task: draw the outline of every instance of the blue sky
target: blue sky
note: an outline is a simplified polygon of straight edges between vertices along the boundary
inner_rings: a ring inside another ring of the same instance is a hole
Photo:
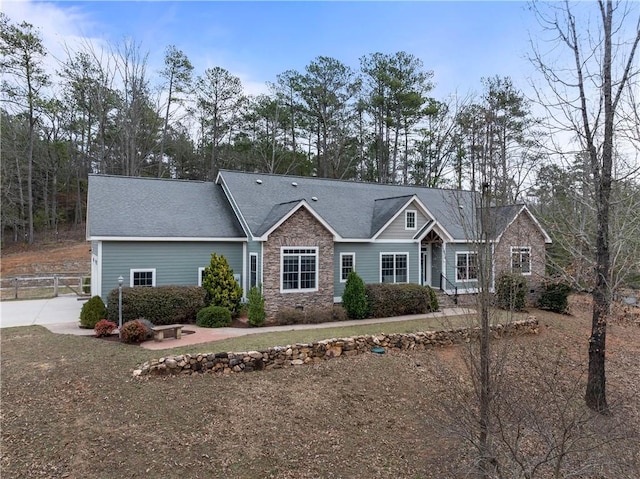
[[[265,82],[274,81],[277,74],[289,69],[301,70],[318,55],[332,56],[357,70],[361,56],[376,52],[390,53],[405,51],[419,57],[427,70],[432,70],[437,87],[433,94],[443,96],[456,91],[460,94],[481,90],[481,77],[510,75],[518,87],[525,90],[532,68],[525,57],[530,33],[535,36],[537,23],[524,2],[449,1],[395,2],[281,2],[151,1],[137,2],[115,1],[54,2],[4,1],[1,8],[14,21],[26,20],[41,29],[46,45],[54,56],[63,56],[62,44],[72,45],[84,39],[98,44],[117,43],[127,36],[140,43],[142,50],[149,52],[149,72],[156,72],[161,66],[165,47],[173,44],[186,53],[194,65],[196,75],[208,67],[220,66],[239,76],[249,93],[266,91]]]

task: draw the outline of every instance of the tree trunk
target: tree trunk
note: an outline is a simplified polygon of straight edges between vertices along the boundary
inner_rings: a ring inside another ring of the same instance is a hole
[[[604,100],[604,132],[601,169],[596,157],[592,164],[594,176],[601,181],[596,181],[597,203],[596,279],[593,297],[592,331],[589,341],[589,367],[585,400],[588,407],[598,412],[604,413],[608,411],[605,384],[605,351],[607,318],[611,303],[609,236],[609,215],[612,175],[613,133],[613,112],[611,67],[612,1],[608,0],[606,6],[600,3],[603,20],[604,38],[604,55],[602,68],[603,80],[602,88]]]

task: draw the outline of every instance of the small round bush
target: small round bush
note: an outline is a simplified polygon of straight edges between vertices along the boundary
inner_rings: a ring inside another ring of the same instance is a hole
[[[124,324],[120,330],[120,336],[122,341],[126,343],[135,344],[143,342],[147,337],[148,331],[146,327],[141,322],[137,320],[133,320],[128,322]]]
[[[110,336],[117,327],[117,324],[113,322],[106,319],[100,319],[96,324],[94,328],[96,338],[97,337],[103,337]]]
[[[348,316],[353,319],[362,319],[366,317],[369,310],[365,284],[361,277],[354,271],[351,271],[348,275],[344,292],[342,296],[342,304],[347,313]]]
[[[210,328],[227,327],[232,324],[232,317],[231,313],[227,308],[219,306],[211,306],[201,309],[198,313],[196,319],[196,323],[198,326]]]
[[[99,296],[92,296],[82,307],[80,315],[80,328],[93,329],[99,321],[107,316],[107,311],[104,303]]]

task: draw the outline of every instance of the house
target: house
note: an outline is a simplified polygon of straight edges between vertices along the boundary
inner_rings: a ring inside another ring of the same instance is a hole
[[[466,191],[288,176],[223,170],[214,182],[208,182],[95,175],[89,176],[87,226],[87,237],[92,247],[92,294],[105,298],[122,276],[127,286],[192,285],[201,284],[202,272],[214,251],[226,258],[246,294],[250,287],[261,284],[268,315],[275,315],[280,308],[303,308],[311,306],[328,306],[340,301],[348,273],[354,269],[366,283],[413,283],[429,285],[447,294],[477,292],[478,219],[483,210],[491,221],[485,228],[489,235],[494,278],[500,271],[516,271],[526,276],[533,290],[544,275],[546,245],[551,239],[525,205],[479,209],[479,195]]]

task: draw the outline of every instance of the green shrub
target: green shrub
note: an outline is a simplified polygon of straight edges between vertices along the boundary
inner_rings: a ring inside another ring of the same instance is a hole
[[[137,320],[128,321],[129,322],[124,323],[120,329],[120,337],[122,341],[126,343],[135,344],[143,342],[148,336],[149,332],[146,326]]]
[[[111,321],[104,319],[100,319],[96,324],[94,328],[95,336],[98,337],[103,337],[110,336],[117,327],[117,324]]]
[[[429,308],[431,312],[438,311],[439,311],[439,304],[437,295],[435,291],[431,287],[427,286],[424,286],[427,288],[429,295]]]
[[[542,286],[542,290],[538,298],[537,305],[540,309],[550,310],[550,311],[563,314],[567,312],[568,306],[568,296],[571,291],[571,287],[566,284],[560,283],[547,283]]]
[[[164,325],[178,323],[194,323],[199,310],[206,306],[206,293],[203,288],[196,286],[161,286],[157,287],[122,287],[123,322],[141,318],[146,318],[156,325]],[[108,295],[108,308],[107,318],[113,321],[118,322],[118,288],[114,288]]]
[[[264,323],[266,318],[265,307],[265,303],[260,288],[255,286],[250,289],[248,295],[248,321],[251,326],[262,326]]]
[[[342,296],[342,304],[349,318],[356,319],[362,319],[366,317],[369,309],[367,298],[365,283],[359,275],[355,271],[351,271],[348,276],[345,286],[344,292]]]
[[[427,313],[436,310],[431,307],[437,307],[437,301],[433,302],[430,287],[413,284],[396,284],[382,283],[380,284],[366,284],[366,290],[369,306],[369,317],[378,318]]]
[[[80,328],[93,329],[99,321],[107,316],[107,310],[102,299],[98,296],[94,296],[87,301],[82,307],[80,315]]]
[[[211,305],[202,309],[197,313],[196,325],[208,328],[227,327],[232,324],[232,317],[231,313],[227,308],[220,306],[215,306]]]
[[[224,256],[213,253],[211,256],[210,266],[205,267],[203,275],[202,284],[208,295],[210,305],[223,307],[234,313],[238,310],[242,296],[242,289],[233,276],[233,272]]]
[[[496,300],[499,307],[506,310],[520,311],[524,310],[525,306],[527,287],[527,281],[525,277],[519,274],[511,273],[502,273],[499,277],[496,283]]]

